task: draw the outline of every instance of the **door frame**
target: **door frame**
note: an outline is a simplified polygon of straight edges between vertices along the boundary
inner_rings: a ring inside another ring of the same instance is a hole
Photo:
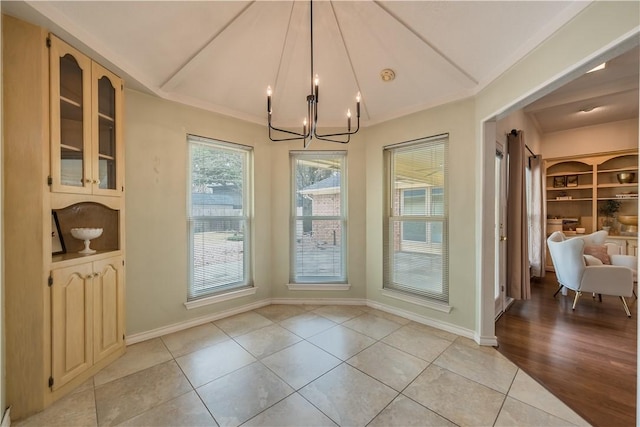
[[[495,209],[494,220],[495,235],[494,239],[495,243],[495,259],[494,263],[495,267],[494,275],[495,317],[496,321],[503,314],[507,307],[506,290],[506,281],[507,259],[506,254],[507,210],[506,186],[507,182],[507,174],[506,165],[507,161],[506,150],[506,145],[496,140],[495,171]]]

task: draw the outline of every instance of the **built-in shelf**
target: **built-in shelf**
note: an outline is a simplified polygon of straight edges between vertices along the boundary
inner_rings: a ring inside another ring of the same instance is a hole
[[[101,118],[111,122],[114,122],[115,120],[114,118],[103,113],[98,113],[98,116]]]
[[[82,108],[82,105],[78,102],[63,96],[60,96],[60,100],[66,103],[79,108]]]
[[[598,184],[597,188],[609,188],[628,187],[636,187],[637,189],[638,184],[636,183],[626,183],[622,184],[618,183],[607,183],[603,184]]]
[[[70,252],[52,256],[52,268],[62,268],[76,263],[76,261],[83,262],[89,262],[120,255],[121,251],[118,249],[113,249],[109,250],[98,250],[93,254],[81,254],[77,252]]]
[[[591,185],[578,185],[580,186],[569,187],[565,187],[549,188],[546,190],[551,191],[569,191],[576,190],[591,189],[594,187]]]
[[[76,152],[81,152],[82,150],[82,148],[66,144],[61,143],[60,146],[63,149]]]
[[[617,172],[615,173],[624,172],[637,172],[638,169],[636,168],[627,168],[629,167],[625,168],[607,169],[600,169],[599,168],[598,173],[610,173]]]
[[[566,171],[564,172],[559,172],[547,174],[547,177],[568,176],[566,175],[590,175],[594,173],[591,171],[582,171],[578,172],[572,171]]]
[[[547,218],[579,218],[579,224],[572,227],[585,227],[587,234],[600,229],[607,218],[601,213],[606,201],[615,200],[621,202],[618,214],[629,215],[636,215],[638,197],[633,197],[638,190],[638,182],[618,183],[617,174],[624,172],[635,173],[638,177],[638,153],[636,149],[623,151],[545,160],[545,175],[547,210]],[[624,231],[624,226],[619,229],[611,230],[611,234],[618,233]],[[556,197],[567,197],[560,199]]]

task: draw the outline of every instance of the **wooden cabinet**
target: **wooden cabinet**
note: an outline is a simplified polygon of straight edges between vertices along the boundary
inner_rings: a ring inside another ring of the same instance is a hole
[[[122,257],[117,256],[92,262],[81,262],[75,265],[52,270],[51,276],[52,346],[52,389],[57,390],[101,360],[107,357],[122,347],[124,337],[122,304],[123,290]]]
[[[91,352],[92,328],[91,315],[92,293],[91,278],[93,273],[91,263],[86,263],[80,265],[57,269],[52,271],[51,303],[52,317],[51,333],[52,337],[52,390],[58,388],[88,369],[92,364]]]
[[[123,83],[121,79],[53,35],[50,38],[51,138],[51,181],[52,191],[82,194],[95,194],[119,197],[122,193],[122,155],[121,120]]]
[[[608,200],[614,200],[620,203],[619,215],[637,215],[638,191],[638,151],[630,150],[612,153],[595,154],[590,156],[572,157],[546,160],[546,209],[547,219],[557,218],[574,219],[578,221],[572,228],[584,227],[587,234],[601,229],[606,218],[600,213],[603,206]],[[618,224],[614,224],[610,231],[611,236],[622,233],[633,237],[637,236],[637,231],[628,233]],[[633,172],[635,176],[631,183],[622,183],[618,181],[617,175],[623,172]]]
[[[617,236],[609,236],[605,242],[608,243],[614,243],[619,247],[618,254],[625,255],[632,255],[636,256],[638,255],[637,251],[638,241],[637,237]]]
[[[4,214],[4,251],[6,378],[6,404],[12,407],[12,419],[18,420],[37,412],[69,393],[124,352],[124,265],[125,253],[124,224],[125,214],[123,146],[121,138],[122,81],[76,50],[50,35],[45,29],[3,14],[2,18],[3,100],[3,194],[6,208]],[[72,227],[104,227],[103,236],[91,242],[97,253],[90,255],[79,254],[82,242],[67,235]],[[66,242],[67,253],[53,255],[53,211],[59,214],[60,226]]]
[[[106,358],[124,346],[124,285],[123,262],[122,257],[114,257],[93,262],[93,276],[92,280],[93,294],[93,361],[96,363]]]

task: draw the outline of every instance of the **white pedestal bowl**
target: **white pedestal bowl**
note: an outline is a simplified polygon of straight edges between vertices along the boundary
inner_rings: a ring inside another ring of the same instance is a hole
[[[92,254],[96,252],[96,250],[89,248],[90,240],[94,239],[102,235],[104,229],[100,228],[72,228],[70,231],[73,237],[80,240],[84,240],[84,249],[77,253],[84,254]]]

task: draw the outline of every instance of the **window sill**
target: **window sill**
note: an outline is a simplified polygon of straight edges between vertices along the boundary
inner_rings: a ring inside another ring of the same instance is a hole
[[[190,301],[184,303],[185,307],[189,310],[205,306],[210,305],[229,300],[239,298],[246,296],[253,295],[257,292],[257,289],[254,285],[254,287],[238,290],[199,299],[198,300]]]
[[[431,301],[421,298],[408,295],[400,292],[385,289],[381,289],[381,294],[384,296],[396,299],[442,312],[446,313],[450,313],[452,311],[452,307],[448,304]]]
[[[333,284],[311,283],[305,283],[307,284],[299,283],[290,283],[286,285],[289,290],[316,291],[346,291],[350,289],[350,284]]]

